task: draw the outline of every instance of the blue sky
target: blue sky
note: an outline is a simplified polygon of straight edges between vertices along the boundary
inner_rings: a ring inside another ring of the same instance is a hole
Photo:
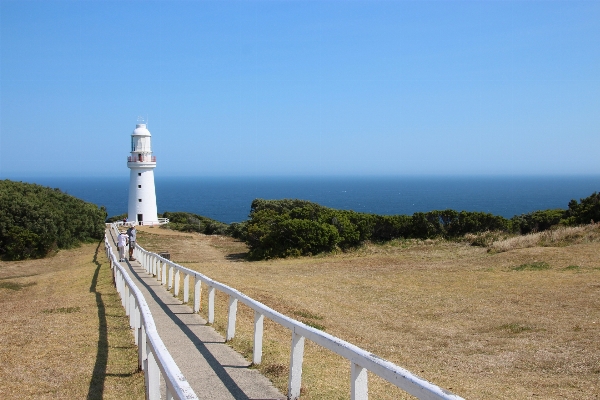
[[[158,164],[155,174],[164,176],[333,175],[551,175],[600,174],[600,1],[531,2],[283,1],[206,2],[186,1],[57,1],[0,1],[0,178],[28,176],[128,176],[126,164],[131,133],[139,116],[148,117]]]

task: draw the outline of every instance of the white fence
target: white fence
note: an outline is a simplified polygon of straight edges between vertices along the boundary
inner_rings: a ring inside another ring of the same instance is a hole
[[[183,275],[183,300],[188,303],[190,295],[190,278],[194,277],[194,312],[200,311],[200,306],[202,283],[208,287],[208,323],[214,323],[215,313],[215,291],[218,290],[228,295],[229,299],[226,340],[232,340],[235,334],[237,306],[239,301],[254,310],[254,331],[253,364],[260,364],[262,356],[263,322],[265,317],[291,330],[291,351],[288,382],[288,399],[297,399],[300,395],[302,368],[305,338],[347,359],[351,365],[350,383],[351,387],[351,399],[368,399],[368,387],[367,370],[420,399],[439,399],[456,400],[462,398],[435,385],[386,360],[380,358],[354,345],[288,317],[228,286],[213,280],[197,272],[179,265],[156,254],[147,251],[136,244],[135,255],[145,270],[169,289],[173,288],[175,297],[179,295],[181,275]]]
[[[138,365],[145,373],[146,398],[150,400],[157,400],[161,399],[160,386],[161,376],[165,378],[166,400],[193,400],[198,398],[177,366],[158,334],[149,308],[141,292],[120,264],[114,253],[107,237],[105,237],[106,254],[110,262],[116,288],[121,297],[122,304],[129,318],[131,328],[134,330],[134,339],[138,349]]]
[[[158,222],[142,221],[141,222],[131,221],[126,222],[120,221],[113,223],[118,226],[129,226],[138,225],[153,226],[157,226],[169,223],[169,219],[167,218],[158,218]]]

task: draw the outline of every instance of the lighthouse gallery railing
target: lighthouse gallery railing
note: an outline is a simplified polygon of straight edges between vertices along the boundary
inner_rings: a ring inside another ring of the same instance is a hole
[[[291,330],[291,351],[288,382],[288,399],[297,399],[300,395],[302,368],[305,338],[347,359],[351,365],[350,383],[351,387],[351,400],[368,399],[368,387],[367,370],[420,399],[434,399],[457,400],[462,398],[431,383],[392,363],[343,340],[299,322],[280,313],[228,286],[213,280],[198,272],[179,265],[154,253],[147,251],[136,243],[135,256],[145,270],[169,289],[173,288],[174,296],[179,296],[181,275],[183,275],[183,301],[188,303],[190,294],[190,277],[194,277],[194,312],[200,312],[201,284],[204,283],[208,288],[208,323],[214,323],[215,313],[215,291],[219,290],[229,296],[226,341],[234,338],[235,334],[237,307],[238,301],[254,310],[253,364],[260,364],[262,357],[263,323],[265,317]]]
[[[152,400],[157,400],[161,399],[160,386],[160,380],[163,376],[166,388],[166,399],[189,400],[197,400],[198,398],[181,372],[159,336],[149,308],[141,292],[118,261],[118,257],[114,253],[107,236],[105,236],[106,255],[110,262],[114,281],[132,328],[134,332],[135,343],[138,347],[138,365],[144,372],[145,376],[146,398]],[[113,232],[117,224],[112,224]]]

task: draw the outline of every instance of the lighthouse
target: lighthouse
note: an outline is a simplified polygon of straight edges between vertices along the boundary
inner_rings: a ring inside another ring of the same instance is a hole
[[[145,123],[138,123],[131,136],[131,154],[128,158],[127,165],[130,170],[129,197],[128,202],[128,221],[141,225],[151,225],[158,224],[156,198],[154,179],[154,169],[156,166],[156,157],[152,155],[151,142],[151,135]]]

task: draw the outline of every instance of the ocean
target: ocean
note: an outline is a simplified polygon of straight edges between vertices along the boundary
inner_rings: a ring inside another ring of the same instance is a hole
[[[486,212],[507,217],[539,210],[555,208],[566,208],[571,199],[580,199],[600,190],[600,176],[554,177],[330,177],[254,177],[250,178],[232,177],[219,178],[197,177],[155,177],[158,212],[171,211],[187,211],[227,223],[247,220],[253,198],[280,199],[289,198],[309,200],[328,207],[386,215],[405,214],[410,215],[415,212],[448,209]],[[126,213],[128,197],[128,176],[120,178],[30,178],[21,180],[60,189],[64,192],[106,208],[109,216]]]

